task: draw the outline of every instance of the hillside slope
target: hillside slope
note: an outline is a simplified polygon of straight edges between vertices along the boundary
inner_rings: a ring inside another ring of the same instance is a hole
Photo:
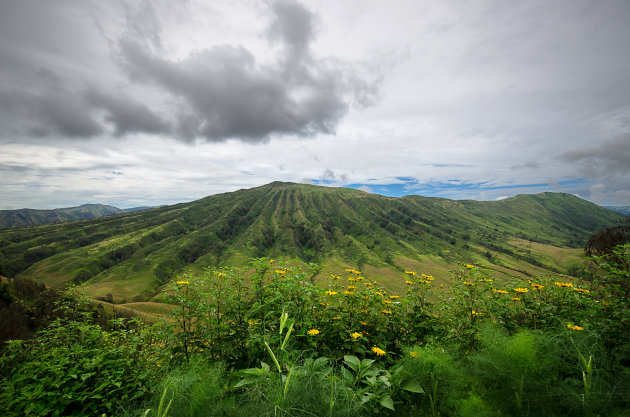
[[[347,265],[370,268],[376,273],[395,274],[408,267],[434,265],[445,270],[459,262],[485,262],[507,274],[520,273],[567,272],[568,264],[562,265],[558,258],[577,259],[581,248],[593,232],[618,220],[624,216],[568,194],[546,193],[535,195],[522,195],[496,202],[461,201],[415,196],[391,198],[351,189],[274,182],[262,187],[211,196],[192,202],[91,220],[0,231],[0,253],[7,276],[22,275],[57,286],[70,282],[89,282],[93,296],[112,294],[115,298],[139,301],[148,300],[159,291],[159,287],[183,270],[200,270],[207,266],[244,264],[248,258],[265,256],[283,259],[297,258],[305,262],[318,262],[325,267],[338,268]]]

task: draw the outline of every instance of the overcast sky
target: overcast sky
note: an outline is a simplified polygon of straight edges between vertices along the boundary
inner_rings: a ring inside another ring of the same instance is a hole
[[[630,2],[626,0],[454,1],[274,0],[103,1],[91,0],[0,0],[0,209],[65,207],[91,202],[126,207],[184,202],[217,193],[262,185],[275,180],[351,187],[386,195],[418,194],[459,199],[496,200],[517,194],[554,191],[571,193],[600,204],[630,206]]]

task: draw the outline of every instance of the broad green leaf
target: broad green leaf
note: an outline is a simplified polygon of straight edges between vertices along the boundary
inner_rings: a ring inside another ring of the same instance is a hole
[[[386,394],[382,396],[379,401],[380,405],[393,411],[394,409],[394,404],[392,399],[390,395]]]
[[[425,392],[422,387],[420,383],[415,379],[410,379],[405,381],[400,385],[401,390],[402,389],[410,392],[419,393],[423,393]]]
[[[344,363],[345,363],[351,368],[355,371],[356,371],[361,364],[361,362],[357,357],[350,355],[345,355],[344,358]]]
[[[347,368],[343,367],[341,367],[341,374],[344,381],[348,384],[350,384],[354,382],[354,376]]]
[[[252,376],[244,378],[236,383],[233,387],[233,388],[237,388],[248,385],[254,384],[260,381],[260,377]]]
[[[368,367],[372,365],[375,361],[376,360],[370,359],[363,359],[361,362],[361,366],[364,367]]]
[[[326,357],[321,357],[317,359],[316,359],[314,363],[313,364],[314,369],[317,369],[323,366],[328,362],[328,358]]]

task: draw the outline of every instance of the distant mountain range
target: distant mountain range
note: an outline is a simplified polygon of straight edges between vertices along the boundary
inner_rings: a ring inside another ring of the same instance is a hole
[[[275,182],[265,186],[210,196],[196,201],[78,222],[61,223],[0,231],[0,259],[5,275],[27,277],[58,287],[71,283],[87,283],[89,295],[123,301],[141,301],[159,298],[161,286],[183,272],[202,272],[207,266],[244,266],[251,257],[272,257],[278,261],[317,262],[322,271],[314,280],[324,280],[329,272],[340,273],[347,267],[358,267],[366,276],[395,290],[405,291],[405,268],[447,278],[451,269],[470,262],[487,265],[499,278],[535,276],[547,273],[578,273],[581,266],[582,248],[593,232],[622,220],[622,215],[569,194],[549,193],[517,196],[499,201],[459,201],[418,196],[391,198],[352,189]]]
[[[630,206],[604,206],[604,207],[622,214],[627,216],[630,215]]]
[[[111,215],[148,209],[151,207],[138,207],[126,209],[117,208],[109,205],[95,204],[85,204],[80,206],[47,210],[31,209],[5,210],[0,210],[0,229],[38,225],[96,218]]]

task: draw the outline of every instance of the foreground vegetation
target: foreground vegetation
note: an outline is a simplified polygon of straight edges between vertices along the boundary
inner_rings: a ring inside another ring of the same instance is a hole
[[[312,271],[262,258],[253,261],[253,276],[235,268],[215,268],[198,275],[182,275],[169,284],[166,292],[174,308],[165,319],[151,325],[122,317],[105,323],[77,288],[76,293],[58,301],[52,322],[32,339],[7,341],[0,362],[0,411],[7,416],[39,415],[216,416],[266,415],[311,416],[399,415],[404,416],[503,416],[628,415],[630,408],[630,286],[630,245],[616,247],[614,255],[595,259],[602,269],[587,282],[578,282],[551,276],[506,285],[496,283],[482,266],[467,264],[453,272],[453,288],[437,288],[432,276],[405,270],[406,293],[392,294],[352,267],[331,276],[328,285],[323,288],[311,284]],[[12,288],[4,283],[2,294],[11,298]]]

